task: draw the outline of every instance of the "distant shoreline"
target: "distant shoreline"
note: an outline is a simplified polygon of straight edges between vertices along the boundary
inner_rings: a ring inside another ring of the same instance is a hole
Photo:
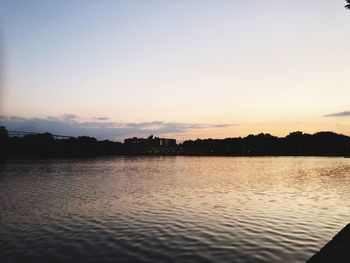
[[[54,135],[49,133],[33,133],[23,132],[23,135],[16,131],[15,135],[9,133],[5,127],[0,127],[0,158],[72,158],[110,156],[217,156],[240,157],[295,157],[299,156],[328,157],[350,157],[350,137],[348,136],[331,132],[320,132],[313,134],[308,134],[301,132],[293,132],[285,137],[278,137],[263,133],[256,135],[249,135],[245,137],[218,139],[207,139],[187,140],[182,143],[177,144],[175,139],[153,137],[152,135],[147,138],[139,138],[135,137],[127,139],[122,143],[105,140],[100,142],[96,138],[86,136],[74,137],[58,135]]]
[[[0,156],[0,160],[31,160],[29,159],[37,160],[64,159],[68,160],[72,159],[89,159],[104,158],[127,157],[149,157],[153,158],[162,157],[226,157],[249,158],[279,158],[288,157],[293,158],[293,157],[297,158],[299,157],[306,158],[310,157],[311,158],[342,158],[346,159],[350,157],[338,155],[253,155],[196,155],[136,155],[124,154],[122,155],[98,155],[92,156],[94,155],[88,156]]]

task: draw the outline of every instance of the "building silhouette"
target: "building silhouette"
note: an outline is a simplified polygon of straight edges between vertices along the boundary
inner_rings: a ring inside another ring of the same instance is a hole
[[[135,137],[126,139],[124,141],[124,146],[125,154],[129,154],[136,155],[134,154],[147,155],[171,155],[180,154],[181,152],[176,142],[176,139],[163,138],[155,137],[152,135],[147,138],[139,138]]]

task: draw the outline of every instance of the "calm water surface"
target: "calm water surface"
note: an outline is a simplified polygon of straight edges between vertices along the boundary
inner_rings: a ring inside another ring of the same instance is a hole
[[[350,159],[338,158],[242,158],[220,157],[118,157],[74,160],[13,160],[0,163],[0,262],[239,262],[304,262],[350,221]]]

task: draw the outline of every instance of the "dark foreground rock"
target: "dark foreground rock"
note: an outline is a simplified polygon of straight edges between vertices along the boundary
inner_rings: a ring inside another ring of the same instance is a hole
[[[329,242],[318,252],[307,261],[308,263],[325,262],[330,262],[334,263],[341,262],[350,262],[350,224],[349,224],[341,230],[338,234],[333,237],[333,239]]]

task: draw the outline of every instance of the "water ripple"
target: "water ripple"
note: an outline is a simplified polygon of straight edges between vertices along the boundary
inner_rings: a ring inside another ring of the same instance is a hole
[[[0,166],[0,262],[196,262],[304,262],[348,222],[350,211],[350,164],[348,159],[336,158],[268,158],[193,157],[119,157],[75,160],[15,160],[3,162]]]

